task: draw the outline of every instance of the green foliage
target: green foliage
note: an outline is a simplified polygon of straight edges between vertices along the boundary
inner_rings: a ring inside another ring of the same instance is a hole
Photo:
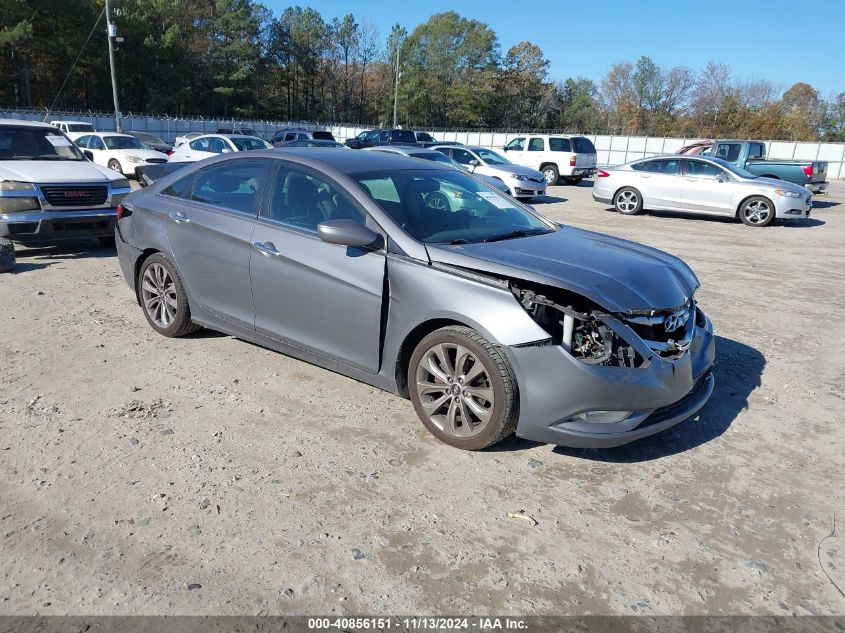
[[[811,85],[799,82],[784,92],[766,80],[735,81],[726,65],[711,62],[698,73],[682,66],[663,68],[646,56],[612,65],[598,82],[582,77],[550,82],[549,63],[540,47],[529,41],[518,42],[502,54],[496,33],[486,24],[451,11],[435,14],[410,32],[397,23],[383,41],[374,25],[351,14],[326,19],[312,7],[290,6],[277,15],[255,0],[112,0],[113,19],[123,39],[115,53],[121,108],[125,112],[388,124],[392,121],[397,65],[401,76],[398,99],[398,122],[410,127],[487,127],[521,129],[552,128],[571,132],[686,136],[845,140],[845,91],[824,100]],[[103,0],[0,0],[0,101],[1,105],[45,108],[55,102],[56,109],[112,109],[105,21],[101,20],[84,50],[83,45],[103,9]]]

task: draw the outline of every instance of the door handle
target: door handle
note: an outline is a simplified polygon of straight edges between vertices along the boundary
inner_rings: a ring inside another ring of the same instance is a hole
[[[276,249],[275,245],[271,242],[253,242],[253,247],[255,248],[265,256],[278,256],[282,253]]]
[[[177,223],[186,223],[190,222],[189,218],[181,211],[174,211],[169,214],[170,218]]]

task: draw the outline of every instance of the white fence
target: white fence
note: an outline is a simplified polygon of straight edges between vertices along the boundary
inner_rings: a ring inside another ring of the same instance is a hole
[[[267,139],[277,130],[294,125],[312,127],[316,125],[299,122],[237,121],[218,119],[190,119],[128,115],[121,120],[124,131],[147,131],[172,143],[176,136],[191,132],[212,133],[223,127],[250,127]],[[584,135],[592,140],[597,149],[599,165],[612,165],[654,155],[673,153],[685,145],[699,139],[624,136]],[[765,141],[769,158],[778,159],[821,160],[828,161],[828,178],[845,178],[845,143],[833,143],[778,141]],[[500,148],[514,137],[525,136],[525,132],[458,131],[428,130],[438,140],[456,141],[467,145]],[[92,123],[98,130],[111,131],[115,129],[114,117],[103,113],[53,112],[48,120],[72,120]],[[349,126],[327,125],[320,127],[331,131],[337,140],[342,142],[369,128]],[[35,111],[7,110],[0,109],[0,118],[43,120],[43,114]]]

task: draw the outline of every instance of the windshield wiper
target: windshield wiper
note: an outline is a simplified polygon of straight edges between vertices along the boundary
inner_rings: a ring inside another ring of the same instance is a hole
[[[532,229],[530,230],[518,229],[507,233],[488,237],[483,240],[483,242],[492,242],[518,238],[534,235],[544,234],[550,232],[545,229]]]

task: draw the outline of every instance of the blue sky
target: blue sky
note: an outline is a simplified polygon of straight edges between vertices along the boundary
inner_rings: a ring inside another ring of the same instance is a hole
[[[786,88],[799,80],[812,84],[826,99],[833,92],[845,91],[845,0],[802,2],[795,0],[709,0],[695,2],[657,0],[643,1],[602,0],[543,2],[436,0],[345,0],[310,0],[299,4],[317,9],[326,20],[352,12],[358,20],[369,17],[379,28],[383,38],[397,21],[410,31],[433,13],[450,10],[485,22],[497,32],[503,50],[526,38],[540,46],[551,63],[550,75],[553,80],[582,75],[598,82],[612,63],[624,60],[634,61],[646,54],[663,66],[685,65],[699,71],[710,59],[730,65],[736,79],[767,79]],[[291,2],[264,0],[278,15]]]

